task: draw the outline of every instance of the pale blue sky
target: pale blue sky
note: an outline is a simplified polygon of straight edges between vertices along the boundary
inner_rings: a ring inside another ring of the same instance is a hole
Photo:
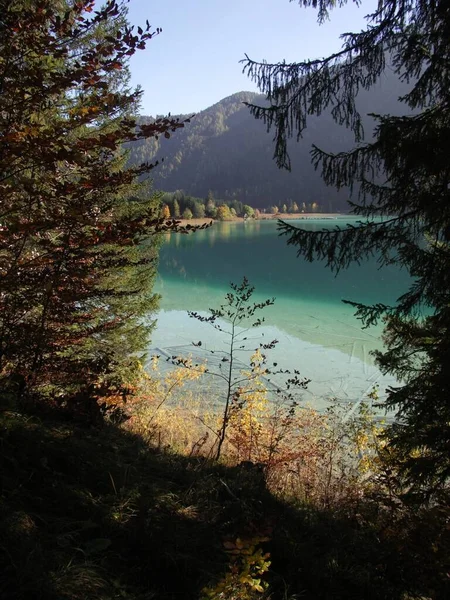
[[[349,4],[332,12],[330,21],[318,26],[316,10],[301,8],[296,1],[277,0],[129,0],[129,20],[132,25],[144,25],[147,18],[153,27],[162,27],[163,33],[149,42],[145,51],[139,51],[131,60],[132,84],[144,88],[141,114],[153,115],[197,112],[238,91],[250,90],[257,91],[253,83],[243,73],[239,61],[247,53],[252,59],[276,62],[282,59],[293,61],[324,56],[340,48],[339,34],[348,31],[360,31],[364,26],[364,16],[374,10],[377,0],[363,0],[359,8],[350,0]]]

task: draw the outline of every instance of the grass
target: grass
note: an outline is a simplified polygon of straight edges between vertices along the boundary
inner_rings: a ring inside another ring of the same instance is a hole
[[[287,503],[269,494],[259,473],[239,467],[229,468],[198,457],[192,458],[155,450],[141,438],[118,427],[88,428],[53,418],[40,419],[16,413],[2,413],[0,420],[1,493],[0,498],[0,599],[5,600],[100,600],[201,599],[204,586],[214,586],[228,570],[231,556],[226,551],[226,541],[264,536],[271,538],[262,544],[272,563],[267,574],[268,591],[250,596],[286,600],[295,598],[332,600],[367,599],[404,600],[412,598],[445,598],[448,582],[445,578],[446,543],[443,532],[427,514],[415,524],[378,517],[381,510],[376,503],[351,509],[316,510],[312,505]]]

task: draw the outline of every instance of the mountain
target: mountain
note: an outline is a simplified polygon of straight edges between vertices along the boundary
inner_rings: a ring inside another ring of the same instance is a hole
[[[264,96],[249,92],[239,92],[224,99],[194,116],[184,129],[176,132],[170,139],[148,140],[135,143],[130,147],[130,162],[135,163],[165,158],[163,162],[152,173],[155,188],[167,191],[182,190],[191,196],[205,197],[210,189],[216,199],[237,199],[254,207],[263,208],[293,201],[299,205],[317,202],[323,211],[346,210],[347,190],[337,191],[324,185],[319,174],[311,165],[309,152],[313,143],[326,150],[334,152],[351,148],[354,142],[351,133],[343,127],[336,125],[328,113],[311,119],[300,141],[292,140],[290,146],[292,172],[278,169],[273,158],[274,145],[272,132],[267,133],[264,123],[252,117],[244,102],[264,103]],[[403,90],[400,83],[390,74],[381,84],[370,91],[361,93],[358,102],[362,115],[372,112],[388,113],[398,109],[398,97]],[[368,134],[373,128],[373,120],[365,117]],[[138,122],[149,122],[151,117],[141,116]],[[183,119],[190,115],[178,115]]]

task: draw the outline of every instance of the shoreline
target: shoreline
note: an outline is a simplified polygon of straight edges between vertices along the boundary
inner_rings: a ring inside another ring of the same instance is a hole
[[[183,226],[190,225],[197,226],[206,224],[225,223],[236,223],[281,220],[285,221],[294,220],[334,220],[348,215],[341,213],[279,213],[275,215],[271,214],[262,213],[258,219],[251,218],[245,219],[242,217],[237,217],[231,220],[220,221],[209,218],[176,219]]]
[[[284,331],[276,325],[262,325],[255,334],[255,344],[264,339],[276,339],[280,342],[270,354],[270,363],[274,360],[284,369],[299,370],[302,376],[311,380],[306,391],[301,392],[302,401],[320,411],[325,411],[331,399],[336,400],[353,412],[359,404],[366,399],[374,386],[379,386],[380,401],[384,400],[386,387],[399,383],[393,377],[383,375],[375,365],[369,365],[358,357],[349,355],[336,348],[324,346],[319,343],[305,340]],[[214,360],[211,350],[224,349],[224,338],[207,324],[190,319],[185,311],[161,309],[156,316],[157,325],[153,332],[149,355],[157,354],[166,358],[174,355],[191,356],[195,361]],[[238,362],[237,370],[245,369],[253,350],[246,350]],[[274,377],[273,384],[283,387],[282,380]],[[193,345],[192,340],[202,340],[201,348]],[[168,364],[163,360],[162,365]]]

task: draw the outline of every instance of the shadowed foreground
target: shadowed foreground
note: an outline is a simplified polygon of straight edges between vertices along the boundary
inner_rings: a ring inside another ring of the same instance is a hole
[[[227,571],[232,556],[226,551],[231,541],[268,537],[261,544],[263,551],[270,553],[271,564],[264,578],[270,586],[264,595],[250,590],[248,598],[367,599],[445,598],[443,547],[436,544],[438,529],[423,519],[408,530],[370,525],[362,507],[351,511],[318,512],[311,507],[287,505],[269,494],[257,469],[229,468],[196,458],[187,458],[150,449],[141,439],[118,428],[84,429],[70,423],[58,421],[45,422],[18,414],[3,414],[0,421],[1,496],[0,503],[0,597],[4,600],[146,599],[200,599],[205,586],[215,587]],[[371,513],[378,512],[372,503]]]

